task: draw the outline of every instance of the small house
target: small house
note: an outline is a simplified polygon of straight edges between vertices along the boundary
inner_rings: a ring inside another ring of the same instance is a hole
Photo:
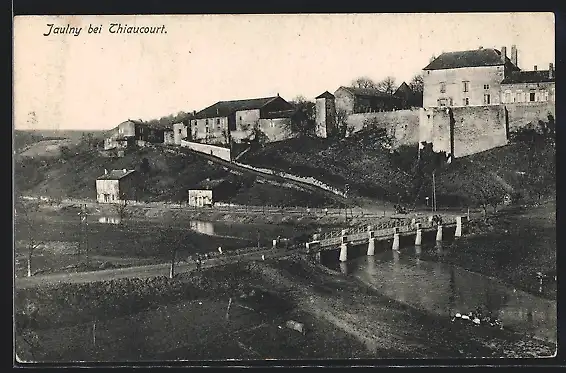
[[[212,190],[204,189],[192,189],[188,191],[188,202],[189,206],[200,207],[210,207],[213,205]]]
[[[116,203],[125,200],[136,200],[137,188],[136,171],[134,170],[120,169],[122,170],[112,170],[110,171],[104,170],[104,175],[97,178],[96,183],[97,202],[102,203]]]

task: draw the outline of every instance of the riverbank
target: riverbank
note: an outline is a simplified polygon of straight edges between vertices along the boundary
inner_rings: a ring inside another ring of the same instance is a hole
[[[49,287],[25,290],[16,292],[16,305],[21,314],[30,300],[37,310],[36,325],[23,333],[21,315],[17,330],[17,352],[22,359],[31,359],[30,345],[23,341],[23,337],[34,340],[34,360],[134,361],[153,359],[245,359],[288,358],[292,359],[333,358],[532,357],[552,356],[556,347],[552,344],[537,341],[505,331],[460,325],[399,303],[356,281],[333,273],[295,254],[287,259],[234,264],[195,274],[184,274],[173,280],[166,279],[137,281],[135,286],[121,280],[99,285],[81,284],[81,292],[69,285],[65,290]],[[289,319],[304,324],[304,334],[285,327]],[[103,290],[113,294],[102,297],[97,293]]]
[[[465,232],[462,238],[455,241],[448,246],[445,254],[431,259],[461,267],[468,270],[488,276],[492,276],[512,286],[537,295],[556,300],[556,282],[553,278],[556,274],[556,200],[549,200],[537,206],[521,206],[509,208],[488,217],[487,221],[477,220],[465,228]],[[542,292],[537,272],[548,275],[543,281]]]

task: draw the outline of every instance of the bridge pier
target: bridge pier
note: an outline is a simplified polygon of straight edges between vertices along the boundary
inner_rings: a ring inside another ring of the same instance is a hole
[[[456,219],[456,224],[455,237],[461,237],[462,235],[462,218],[461,216],[457,216]]]
[[[394,231],[393,242],[392,246],[392,250],[399,250],[400,243],[399,228],[395,226]]]
[[[369,226],[367,227],[368,231],[368,236],[369,236],[368,240],[368,244],[367,255],[369,256],[373,256],[375,252],[375,243],[376,239],[375,238],[375,234],[372,226]]]
[[[339,262],[343,262],[347,261],[348,253],[347,254],[348,248],[347,235],[347,231],[348,230],[344,229],[341,232],[341,242],[340,249]]]
[[[436,241],[438,242],[442,241],[442,226],[440,223],[437,228],[436,237]]]
[[[420,223],[416,223],[416,232],[415,241],[415,245],[420,246],[422,241],[422,232],[421,228]]]

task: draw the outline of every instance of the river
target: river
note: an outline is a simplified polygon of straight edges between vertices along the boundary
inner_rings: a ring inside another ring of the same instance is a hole
[[[555,343],[557,336],[557,318],[556,301],[536,296],[510,286],[495,277],[490,277],[475,273],[454,265],[443,263],[432,258],[450,254],[450,250],[457,250],[460,242],[447,242],[442,244],[405,247],[398,251],[388,250],[377,252],[375,256],[362,256],[339,264],[335,261],[329,260],[324,264],[345,274],[357,279],[388,297],[411,306],[436,315],[450,317],[456,313],[466,314],[479,308],[489,312],[500,320],[505,328]]]

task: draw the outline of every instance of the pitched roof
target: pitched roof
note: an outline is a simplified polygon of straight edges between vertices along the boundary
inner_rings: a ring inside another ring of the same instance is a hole
[[[404,81],[397,89],[394,94],[395,95],[397,95],[403,93],[403,92],[414,93],[412,89],[411,89]]]
[[[132,170],[123,169],[119,170],[112,170],[105,174],[97,178],[97,180],[118,180],[122,178],[135,172],[135,170]]]
[[[220,101],[198,112],[195,117],[198,119],[216,117],[225,117],[237,111],[259,109],[280,96],[271,97],[239,100],[225,101]]]
[[[484,48],[480,49],[463,51],[449,52],[443,53],[428,64],[423,70],[433,70],[450,69],[466,67],[495,66],[502,65],[504,64],[501,58],[501,53],[499,50],[491,48]],[[506,56],[506,65],[517,68]]]
[[[554,82],[555,80],[554,73],[552,78],[549,77],[549,70],[539,70],[535,71],[514,71],[509,74],[502,80],[501,84],[526,83]]]
[[[335,97],[334,95],[327,91],[325,91],[325,92],[321,94],[314,99],[317,99],[322,98],[331,99]]]
[[[279,111],[274,111],[265,113],[262,117],[262,119],[266,119],[285,118],[289,118],[293,116],[293,114],[298,110],[295,108],[292,109]]]
[[[380,90],[369,88],[358,88],[341,86],[336,92],[340,90],[345,90],[349,92],[353,95],[355,96],[368,97],[373,97],[394,98],[398,98],[388,93],[387,93],[379,91]]]

